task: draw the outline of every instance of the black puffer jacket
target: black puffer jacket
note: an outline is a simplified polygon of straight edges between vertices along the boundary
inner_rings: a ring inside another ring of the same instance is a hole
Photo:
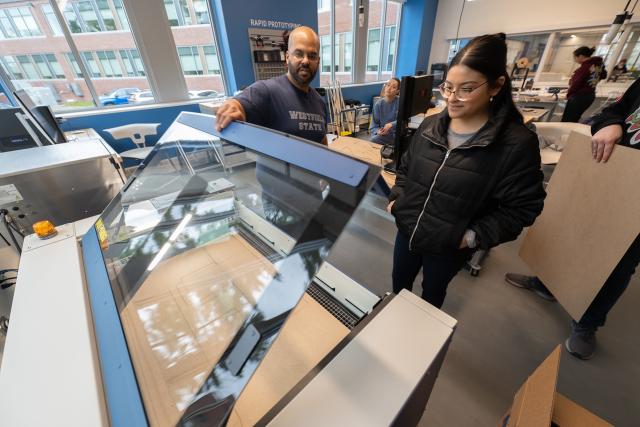
[[[403,156],[390,197],[395,202],[392,209],[399,231],[410,239],[410,248],[415,251],[441,255],[453,254],[457,250],[467,227],[476,232],[480,248],[487,249],[517,238],[524,227],[531,225],[542,210],[545,196],[537,136],[520,123],[501,114],[491,119],[480,131],[464,144],[452,150],[448,150],[447,131],[450,119],[446,110],[438,115],[426,118],[414,135],[409,148]]]

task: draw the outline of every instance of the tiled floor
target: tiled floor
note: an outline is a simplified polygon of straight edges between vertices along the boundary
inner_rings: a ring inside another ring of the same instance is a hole
[[[514,394],[525,380],[557,345],[563,343],[570,329],[570,317],[558,303],[550,303],[531,293],[506,284],[503,279],[505,272],[529,272],[517,254],[520,244],[519,240],[498,247],[490,253],[479,276],[474,279],[464,270],[452,281],[443,310],[458,320],[458,326],[420,426],[438,427],[495,426],[511,404]],[[633,427],[640,425],[640,338],[638,334],[640,327],[640,275],[636,274],[626,292],[611,313],[607,324],[598,334],[599,350],[591,361],[579,361],[563,350],[558,385],[558,391],[615,425]],[[361,283],[369,284],[373,292],[379,294],[390,290],[391,255],[395,227],[378,221],[375,236],[369,235],[356,222],[347,230],[351,238],[337,246],[330,259]],[[355,255],[376,261],[360,265],[352,264]],[[413,291],[420,294],[420,276]]]

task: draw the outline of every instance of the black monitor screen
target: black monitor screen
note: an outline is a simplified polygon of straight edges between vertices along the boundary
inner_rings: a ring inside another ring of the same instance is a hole
[[[36,106],[34,102],[24,90],[19,90],[14,93],[19,102],[23,107],[26,110],[25,113],[31,116],[54,143],[63,143],[67,141],[65,136],[49,107],[44,105],[40,106]]]
[[[26,148],[30,148],[38,146],[34,140],[26,130],[21,122],[16,115],[16,113],[20,113],[20,109],[16,108],[11,108],[9,109],[0,109],[0,122],[3,126],[0,126],[0,152],[4,152],[18,150]]]
[[[387,170],[397,167],[408,143],[407,138],[407,132],[409,120],[414,116],[425,113],[431,105],[433,81],[433,75],[424,75],[420,76],[406,76],[402,78],[400,88],[400,95],[397,120],[396,125],[396,132],[394,144],[394,165],[390,165]]]

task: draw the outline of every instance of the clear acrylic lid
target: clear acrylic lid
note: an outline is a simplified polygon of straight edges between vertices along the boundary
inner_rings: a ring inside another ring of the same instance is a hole
[[[378,173],[378,169],[337,154],[315,144],[246,124],[234,123],[227,139],[178,140],[157,145],[121,193],[107,208],[96,225],[103,256],[148,421],[153,426],[206,426],[224,424],[235,401],[271,345],[289,313],[296,305]],[[260,149],[260,143],[275,147],[279,144],[292,144],[307,154],[297,157],[288,149],[278,152]],[[331,158],[328,172],[323,174],[320,167],[306,168],[310,149],[321,162]],[[348,183],[340,169],[352,166],[361,176],[347,176],[352,182]]]

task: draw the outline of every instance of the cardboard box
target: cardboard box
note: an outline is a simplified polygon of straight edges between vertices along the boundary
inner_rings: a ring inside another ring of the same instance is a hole
[[[521,257],[550,290],[574,320],[580,319],[640,231],[640,187],[638,183],[638,166],[640,162],[640,150],[622,146],[616,147],[607,163],[596,163],[592,158],[590,137],[572,132],[547,188],[547,195],[543,212],[526,234],[520,252]]]
[[[612,425],[587,410],[556,391],[556,386],[561,354],[561,348],[559,344],[542,364],[538,367],[517,392],[510,410],[503,418],[499,425],[501,427],[547,427],[551,426],[558,427],[612,427]]]

